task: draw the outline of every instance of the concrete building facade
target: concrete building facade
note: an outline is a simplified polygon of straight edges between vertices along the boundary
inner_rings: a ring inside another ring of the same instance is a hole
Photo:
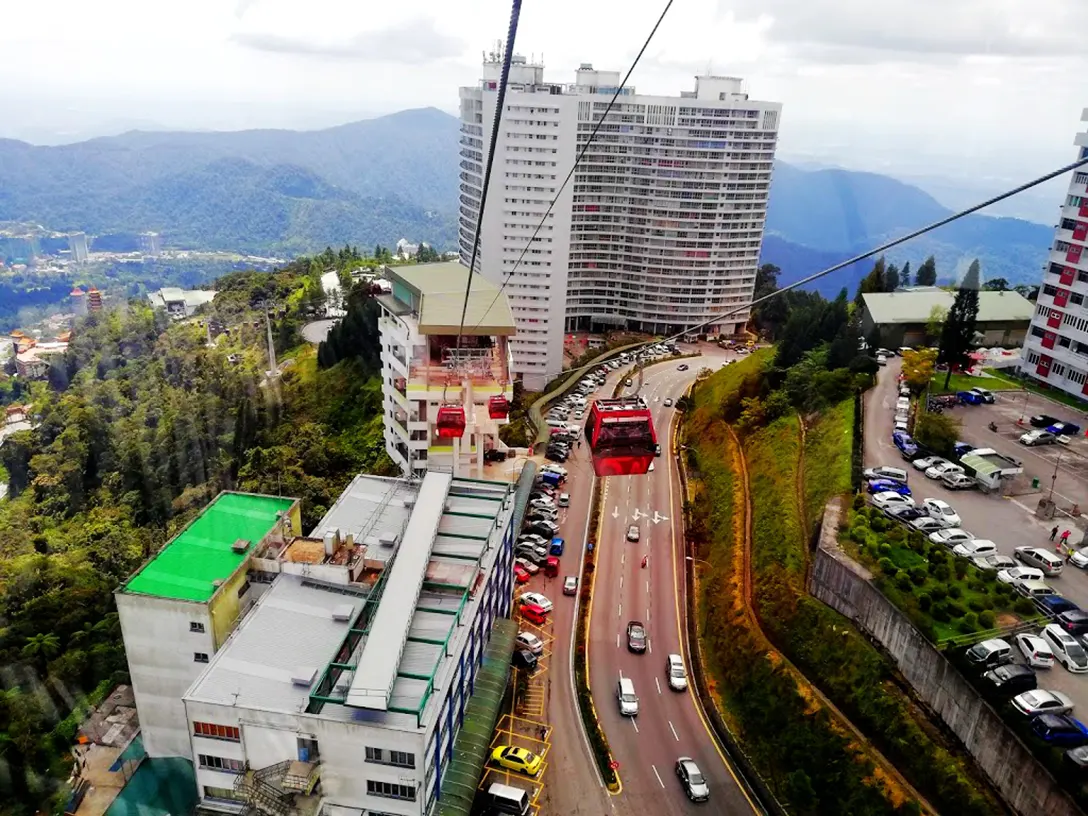
[[[1023,372],[1046,384],[1075,396],[1088,398],[1088,251],[1088,165],[1073,173],[1061,207],[1054,240],[1046,266],[1028,338],[1024,346],[1020,367]],[[1088,158],[1088,129],[1075,136],[1078,158]],[[1084,108],[1081,119],[1088,123],[1088,108]]]
[[[150,757],[191,757],[189,736],[182,698],[189,685],[200,676],[212,657],[225,642],[239,618],[256,599],[264,587],[247,580],[248,560],[271,545],[279,546],[302,530],[298,500],[250,494],[223,493],[114,592],[145,748]]]
[[[511,341],[513,372],[531,389],[538,389],[562,370],[563,332],[625,328],[656,333],[675,333],[750,302],[757,269],[782,105],[749,100],[738,77],[697,76],[695,89],[676,96],[639,95],[625,87],[561,196],[559,189],[620,83],[619,73],[581,65],[572,85],[544,82],[544,66],[513,56],[476,267],[489,280],[505,284],[519,332]],[[461,125],[459,239],[462,264],[470,264],[502,60],[495,52],[485,60],[480,84],[460,89]],[[733,333],[748,319],[743,309],[711,330]],[[528,245],[543,218],[536,241]]]
[[[488,403],[491,397],[512,394],[510,369],[511,339],[517,329],[504,292],[482,276],[474,276],[459,349],[457,339],[465,297],[468,269],[455,261],[431,264],[386,268],[383,274],[390,284],[390,293],[377,296],[381,309],[379,324],[381,335],[384,438],[387,452],[407,476],[420,476],[429,468],[445,469],[461,475],[483,474],[484,451],[492,447],[504,447],[498,438],[499,428],[509,420],[489,417]],[[435,424],[440,406],[455,405],[465,411],[466,425],[463,437],[448,440],[440,437]]]
[[[927,287],[914,290],[864,294],[861,315],[862,336],[867,339],[877,330],[883,347],[919,346],[936,340],[928,335],[930,322],[936,308],[947,314],[955,299],[955,293],[934,287]],[[1019,347],[1027,335],[1033,309],[1032,304],[1018,293],[980,291],[976,329],[981,346]]]

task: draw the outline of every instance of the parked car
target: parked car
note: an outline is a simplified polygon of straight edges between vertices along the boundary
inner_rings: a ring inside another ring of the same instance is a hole
[[[513,570],[515,578],[515,582],[518,584],[523,584],[528,582],[531,576],[519,563],[515,563]]]
[[[630,621],[627,625],[626,629],[628,650],[634,653],[645,653],[647,646],[647,634],[644,625],[639,621]]]
[[[895,492],[905,496],[911,496],[912,492],[909,486],[901,482],[885,479],[872,480],[867,483],[867,489],[870,494],[889,492]]]
[[[1058,436],[1074,436],[1080,433],[1080,427],[1070,422],[1059,421],[1054,423],[1046,428],[1046,430]]]
[[[1056,435],[1048,431],[1038,430],[1034,430],[1025,433],[1020,436],[1018,440],[1020,444],[1031,447],[1052,444],[1056,443],[1057,439]]]
[[[1014,641],[1030,667],[1039,668],[1052,668],[1055,659],[1053,652],[1047,642],[1037,635],[1026,633],[1020,633],[1015,636]]]
[[[959,527],[961,524],[961,519],[952,506],[943,500],[932,498],[928,498],[923,501],[923,507],[931,517],[937,518],[947,527]]]
[[[1014,584],[1021,581],[1042,581],[1044,577],[1041,571],[1035,568],[1016,566],[1014,567],[1000,570],[997,574],[997,579],[1003,583]]]
[[[965,653],[965,658],[971,666],[977,669],[987,670],[1008,663],[1012,661],[1012,648],[1007,642],[999,638],[994,638],[983,641],[968,648]]]
[[[883,508],[884,514],[891,519],[907,523],[923,516],[928,517],[926,513],[921,509],[915,506],[905,505],[894,505]]]
[[[978,405],[982,403],[980,396],[972,391],[959,391],[956,396],[961,404],[970,405]]]
[[[908,475],[906,471],[900,468],[884,465],[871,468],[868,468],[863,471],[863,477],[867,480],[882,480],[893,481],[904,483],[908,483]]]
[[[696,764],[690,757],[680,757],[676,763],[676,773],[689,799],[694,802],[704,802],[709,800],[709,787],[705,778]]]
[[[895,445],[905,459],[913,460],[918,452],[918,447],[908,433],[900,431],[894,431],[892,435],[893,444]]]
[[[930,534],[929,537],[930,541],[936,544],[941,544],[950,548],[962,543],[970,541],[975,538],[974,534],[960,528],[943,528]]]
[[[518,648],[527,650],[536,655],[541,654],[545,645],[542,640],[534,634],[530,632],[519,632],[515,642]]]
[[[949,474],[964,473],[964,468],[960,465],[949,462],[943,462],[926,469],[925,476],[930,479],[937,480],[941,479],[944,475]]]
[[[982,674],[982,680],[987,689],[1005,696],[1012,696],[1035,689],[1037,685],[1037,678],[1034,670],[1027,666],[1015,664],[1008,664],[999,666]]]
[[[1072,601],[1056,593],[1036,597],[1032,599],[1037,609],[1047,617],[1054,618],[1066,612],[1079,611],[1080,607]]]
[[[1042,635],[1051,647],[1057,661],[1072,673],[1088,673],[1088,654],[1075,638],[1056,624],[1051,623],[1043,628]]]
[[[922,533],[929,534],[944,529],[945,527],[942,521],[926,514],[922,515],[910,522],[910,527],[915,530]]]
[[[1053,424],[1059,420],[1049,415],[1043,414],[1031,416],[1028,423],[1035,428],[1045,428]]]
[[[988,556],[971,559],[975,566],[982,570],[995,571],[999,571],[1017,567],[1017,565],[1014,559],[1006,555],[1000,554],[993,554]]]
[[[1014,710],[1025,716],[1031,717],[1043,714],[1068,714],[1073,710],[1074,705],[1072,700],[1062,692],[1046,690],[1031,690],[1018,695],[1011,700],[1011,704]]]
[[[531,604],[539,607],[546,612],[551,612],[553,608],[553,603],[545,596],[539,593],[531,592],[524,592],[519,596],[518,600],[520,604]]]
[[[952,472],[941,475],[941,481],[949,490],[956,490],[971,489],[978,486],[976,479],[967,475],[962,472]]]
[[[1034,735],[1045,742],[1052,745],[1080,746],[1088,743],[1088,730],[1083,723],[1068,715],[1050,714],[1042,714],[1033,718],[1031,722],[1031,729]]]
[[[873,505],[881,508],[905,506],[914,507],[915,503],[913,498],[909,496],[903,496],[897,492],[887,491],[872,495],[871,500]]]
[[[972,558],[995,554],[997,553],[997,545],[992,541],[980,539],[975,539],[957,544],[951,549],[954,555],[965,558]]]
[[[1088,547],[1084,547],[1072,551],[1069,556],[1068,563],[1080,569],[1088,569]]]
[[[543,762],[542,757],[524,748],[504,745],[500,745],[491,752],[491,759],[501,767],[534,776],[539,772]]]
[[[518,649],[513,653],[511,662],[514,667],[523,669],[531,672],[537,667],[538,659],[536,655],[525,649]]]
[[[530,575],[536,575],[539,571],[539,566],[535,563],[524,558],[517,558],[515,561],[515,566],[519,566]]]
[[[911,463],[914,468],[923,472],[932,467],[942,464],[949,464],[948,460],[942,457],[936,456],[930,456],[917,459]]]
[[[1081,637],[1088,633],[1088,613],[1080,609],[1060,613],[1053,622],[1065,631],[1077,637]]]
[[[1014,548],[1014,557],[1025,565],[1033,567],[1041,571],[1044,576],[1053,577],[1060,575],[1064,567],[1064,562],[1060,556],[1043,548],[1028,546],[1022,546]]]
[[[504,462],[508,459],[507,451],[491,448],[484,451],[484,462]]]

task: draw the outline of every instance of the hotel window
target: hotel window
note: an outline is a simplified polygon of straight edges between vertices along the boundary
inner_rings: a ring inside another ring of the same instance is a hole
[[[193,734],[197,736],[228,741],[240,742],[240,731],[238,727],[221,725],[195,721],[193,723]]]

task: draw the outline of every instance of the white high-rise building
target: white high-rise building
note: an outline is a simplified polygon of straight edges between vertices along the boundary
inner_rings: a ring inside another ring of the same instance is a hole
[[[1030,330],[1022,351],[1021,370],[1054,387],[1078,397],[1088,398],[1088,168],[1083,167],[1072,174],[1067,192],[1062,202],[1055,237],[1046,266]],[[1088,130],[1076,135],[1077,158],[1088,158]],[[1088,122],[1088,107],[1082,111],[1082,121]]]
[[[528,389],[538,389],[562,370],[563,332],[624,328],[674,334],[752,300],[782,104],[749,100],[738,77],[697,76],[695,90],[671,97],[639,95],[626,87],[505,289],[519,332],[510,341],[512,369]],[[513,56],[476,267],[488,279],[500,283],[514,267],[620,83],[620,73],[581,65],[572,84],[545,83],[543,66]],[[480,85],[461,88],[460,254],[463,263],[469,265],[501,70],[501,54],[486,56]],[[748,319],[745,309],[710,330],[733,333]]]

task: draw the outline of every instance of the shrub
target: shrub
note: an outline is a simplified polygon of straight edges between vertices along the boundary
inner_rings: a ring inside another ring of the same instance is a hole
[[[973,597],[968,602],[968,607],[975,612],[981,613],[988,608],[988,599],[984,597]]]
[[[856,493],[852,502],[852,506],[855,511],[862,511],[866,506],[866,499],[864,493]]]
[[[901,527],[896,527],[888,531],[887,531],[885,535],[888,541],[898,544],[904,543],[906,536],[906,531]]]
[[[1024,616],[1031,616],[1035,611],[1035,607],[1029,599],[1022,597],[1016,600],[1013,605],[1013,610],[1018,614]]]
[[[887,575],[892,575],[898,570],[890,558],[883,557],[878,561],[878,566],[881,572]]]
[[[928,556],[930,563],[935,564],[943,564],[947,562],[948,556],[947,552],[940,548],[939,547],[931,546]]]
[[[965,577],[969,565],[964,559],[958,558],[953,562],[953,566],[957,579],[961,580]]]
[[[968,610],[958,601],[948,600],[945,605],[949,615],[953,618],[959,618],[964,616]]]
[[[888,529],[889,521],[882,515],[880,516],[875,516],[870,519],[870,527],[877,532],[883,532]]]
[[[935,569],[931,573],[937,581],[947,581],[950,576],[950,571],[947,564],[942,563],[937,565]]]
[[[995,624],[995,616],[993,612],[988,610],[985,610],[979,613],[978,618],[979,625],[984,629],[993,629]]]
[[[865,542],[869,531],[866,525],[856,523],[850,528],[849,537],[855,542],[861,544]]]
[[[960,621],[958,625],[961,631],[968,633],[975,631],[978,626],[978,616],[973,612],[967,612]]]
[[[1010,598],[1014,595],[1015,591],[1011,585],[1003,582],[996,582],[992,588],[992,592],[997,596],[1006,600]]]
[[[886,542],[879,543],[878,550],[880,556],[885,557],[890,557],[892,552],[892,548],[890,544]]]
[[[912,530],[907,536],[907,543],[911,550],[920,554],[925,554],[927,542],[924,536]]]
[[[923,592],[918,595],[917,599],[919,607],[924,611],[928,611],[932,605],[932,598],[930,594],[925,592]]]
[[[948,589],[948,594],[951,598],[956,599],[961,598],[962,594],[962,590],[959,585],[953,584]]]
[[[948,594],[947,589],[943,586],[936,586],[931,590],[931,594],[934,601],[939,602],[944,600]]]
[[[938,622],[948,622],[950,618],[948,612],[944,603],[935,603],[932,607],[930,613],[933,619]]]
[[[898,570],[895,575],[895,581],[898,588],[904,591],[909,591],[911,587],[911,577],[906,570]]]
[[[922,566],[917,566],[910,569],[909,572],[910,579],[915,585],[920,586],[924,584],[928,577],[927,571]]]

